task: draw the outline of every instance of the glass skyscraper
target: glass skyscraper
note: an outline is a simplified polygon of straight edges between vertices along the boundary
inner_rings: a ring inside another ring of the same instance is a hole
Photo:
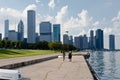
[[[5,24],[5,33],[4,38],[7,39],[8,39],[9,26],[9,20],[7,20],[9,19],[5,20],[4,26]]]
[[[68,34],[64,34],[63,37],[63,44],[69,44],[69,38]]]
[[[24,39],[24,25],[22,20],[21,19],[18,25],[18,41],[23,41]]]
[[[73,36],[71,36],[73,35],[69,36],[69,44],[72,45],[73,45]]]
[[[36,27],[35,29],[36,25],[35,11],[33,10],[28,10],[27,15],[27,23],[28,28],[27,31],[28,29],[27,34],[28,39],[27,37],[27,43],[35,43],[36,39],[35,32]]]
[[[104,41],[103,34],[103,30],[99,29],[97,29],[96,32],[96,38],[95,36],[96,40],[96,49],[100,50],[104,49]]]
[[[60,24],[53,24],[53,41],[56,42],[60,42]]]
[[[109,49],[111,50],[115,50],[115,36],[113,35],[109,35]]]
[[[92,49],[95,47],[94,44],[94,31],[92,29],[90,32],[89,44],[91,45],[89,45],[91,50]]]
[[[18,41],[17,37],[18,35],[18,33],[14,30],[9,30],[8,40],[14,41]]]
[[[41,22],[40,25],[40,31],[39,29],[40,33],[40,41],[43,41],[52,42],[52,34],[51,23],[49,22]]]

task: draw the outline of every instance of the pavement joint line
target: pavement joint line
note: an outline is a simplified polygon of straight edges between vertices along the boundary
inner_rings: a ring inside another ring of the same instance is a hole
[[[54,71],[48,71],[47,74],[46,74],[44,79],[42,80],[46,80],[49,74],[50,73]],[[61,67],[64,62],[62,62],[58,68],[59,71]],[[57,71],[56,69],[55,71]],[[66,75],[67,75],[67,74],[66,73]],[[64,76],[64,78],[65,78],[65,77]]]
[[[46,80],[50,72],[54,72],[52,71],[48,71],[47,74],[46,74],[44,79],[42,80]]]
[[[64,62],[62,62],[58,68],[59,71],[62,66]]]

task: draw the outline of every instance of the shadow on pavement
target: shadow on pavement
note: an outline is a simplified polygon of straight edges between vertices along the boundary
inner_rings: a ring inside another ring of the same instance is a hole
[[[29,78],[25,78],[25,77],[21,80],[32,80]]]

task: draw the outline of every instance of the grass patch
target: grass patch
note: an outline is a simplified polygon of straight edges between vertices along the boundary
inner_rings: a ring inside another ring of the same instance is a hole
[[[57,52],[50,50],[20,50],[6,49],[0,49],[0,58],[11,58],[20,57],[29,56],[33,56],[42,55],[53,54],[57,53]]]

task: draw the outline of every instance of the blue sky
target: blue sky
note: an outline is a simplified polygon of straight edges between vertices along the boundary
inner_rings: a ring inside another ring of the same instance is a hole
[[[115,34],[116,36],[116,48],[120,48],[120,46],[117,44],[120,44],[120,40],[119,42],[120,36],[120,29],[119,31],[120,25],[120,4],[119,6],[120,0],[0,0],[0,33],[3,33],[4,35],[4,21],[5,19],[9,19],[10,23],[10,29],[16,29],[17,31],[17,25],[21,18],[24,22],[25,28],[25,37],[27,37],[27,22],[26,24],[27,14],[26,16],[27,10],[28,10],[32,9],[36,11],[36,32],[39,32],[39,23],[42,21],[49,21],[52,23],[60,23],[61,25],[61,33],[64,34],[67,29],[69,31],[69,35],[78,36],[82,34],[87,34],[89,37],[89,30],[93,29],[94,30],[100,28],[104,30],[104,32],[105,38],[104,36],[105,43],[105,47],[108,48],[108,35],[111,34]]]

